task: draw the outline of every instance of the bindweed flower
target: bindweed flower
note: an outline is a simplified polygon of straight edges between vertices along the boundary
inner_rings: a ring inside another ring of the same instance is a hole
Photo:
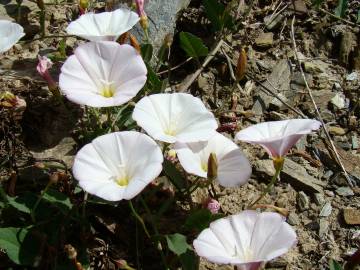
[[[252,171],[251,166],[248,160],[237,145],[229,139],[219,133],[214,133],[216,134],[206,142],[184,143],[176,143],[175,148],[180,162],[186,172],[194,174],[201,177],[207,177],[208,173],[208,168],[209,158],[212,153],[216,156],[217,164],[217,173],[212,173],[213,175],[217,175],[216,178],[220,185],[227,187],[234,187],[242,185],[246,183],[250,177]]]
[[[76,20],[70,23],[66,29],[68,34],[75,35],[91,41],[116,41],[120,36],[122,34],[130,30],[140,19],[138,15],[134,12],[123,8],[121,8],[111,12],[104,12],[96,14],[90,12],[85,14],[81,16]]]
[[[53,92],[57,90],[57,86],[55,82],[51,76],[49,72],[49,70],[52,66],[53,64],[51,60],[45,56],[40,56],[39,54],[38,59],[39,61],[37,66],[36,68],[38,72],[43,78],[43,79],[47,81],[50,91]]]
[[[209,261],[219,264],[228,264],[235,265],[238,270],[258,270],[262,264],[286,253],[290,248],[296,244],[296,234],[290,225],[286,223],[284,218],[280,214],[267,212],[263,213],[258,213],[255,211],[247,210],[238,214],[219,219],[211,223],[210,227],[201,232],[199,236],[195,239],[193,243],[196,253],[200,256],[205,258]]]
[[[0,20],[0,53],[6,52],[7,51],[21,39],[25,35],[23,27],[16,23],[14,23],[10,21],[4,20]]]
[[[109,201],[118,201],[123,199],[130,200],[138,194],[159,175],[162,169],[163,156],[160,148],[149,136],[135,131],[123,131],[104,135],[95,139],[90,143],[86,145],[76,154],[73,167],[73,172],[75,179],[79,180],[79,185],[87,192]]]
[[[156,94],[144,97],[136,104],[133,114],[133,118],[137,123],[141,127],[152,137],[157,140],[169,143],[180,142],[190,142],[205,141],[215,134],[217,123],[212,113],[208,111],[200,99],[189,94],[181,93],[174,93],[172,94]]]
[[[66,95],[69,100],[79,104],[95,107],[104,107],[117,106],[125,103],[135,96],[145,84],[147,71],[146,67],[141,57],[134,48],[129,45],[120,45],[114,42],[102,41],[104,42],[92,42],[80,45],[75,51],[74,55],[70,56],[65,62],[61,69],[61,73],[59,79],[59,85],[62,92]]]
[[[318,129],[321,125],[320,121],[308,119],[290,119],[292,120],[273,121],[257,124],[240,131],[235,136],[237,140],[244,141],[253,144],[260,144],[269,154],[269,155],[275,159],[284,157],[295,143],[304,135]]]

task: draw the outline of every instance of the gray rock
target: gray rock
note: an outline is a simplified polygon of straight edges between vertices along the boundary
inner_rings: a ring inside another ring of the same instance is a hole
[[[52,148],[37,152],[38,151],[31,151],[31,152],[36,159],[45,159],[52,158],[64,161],[68,167],[70,169],[73,163],[75,152],[74,150],[77,144],[76,143],[71,137],[65,137],[54,147]]]
[[[323,177],[325,180],[329,180],[331,176],[335,175],[333,174],[335,173],[331,170],[327,170],[324,174]]]
[[[284,17],[284,15],[280,13],[279,15],[273,16],[273,14],[269,15],[264,18],[264,22],[266,27],[266,29],[271,30],[275,29],[280,26],[283,21]]]
[[[308,209],[309,209],[310,201],[308,196],[302,191],[301,190],[298,194],[297,200],[297,204],[300,210],[300,211],[304,211]]]
[[[315,193],[314,198],[315,203],[320,206],[321,204],[322,206],[325,202],[325,199],[323,194],[321,193]]]
[[[346,76],[346,80],[348,81],[352,81],[357,80],[359,76],[358,77],[358,73],[359,72],[355,71],[351,73]]]
[[[258,176],[264,179],[268,179],[274,175],[275,173],[275,171],[272,160],[256,160],[254,164],[254,173]]]
[[[327,217],[331,214],[332,210],[332,207],[330,202],[326,202],[324,206],[322,208],[319,215],[321,217]]]
[[[359,144],[358,139],[356,135],[353,135],[351,138],[352,145],[352,149],[356,150],[359,149]]]
[[[169,34],[173,34],[175,29],[177,16],[180,11],[188,6],[190,0],[176,0],[172,1],[164,0],[158,0],[156,1],[147,1],[145,5],[145,12],[149,18],[149,34],[150,38],[155,50],[159,49],[163,42],[166,35]],[[134,32],[140,41],[142,37],[142,31],[141,26],[137,25]],[[118,6],[124,6],[127,1],[125,0],[120,0],[121,4]]]
[[[315,60],[313,61],[308,61],[304,62],[304,68],[306,72],[314,74],[319,73],[324,73],[328,68],[328,64],[320,60]]]
[[[338,93],[329,101],[338,109],[344,109],[346,104],[345,102],[345,98],[343,94],[342,93]]]
[[[291,70],[288,62],[286,59],[282,59],[273,67],[272,73],[268,76],[267,80],[263,83],[265,87],[271,89],[274,93],[278,94],[278,89],[283,90],[280,93],[284,94],[288,93],[290,80]],[[257,89],[255,93],[260,93],[255,97],[256,99],[252,110],[261,115],[268,108],[270,103],[274,97],[262,91],[262,89]]]
[[[319,226],[319,236],[322,237],[326,235],[328,231],[329,227],[329,222],[325,219],[320,219]]]
[[[307,142],[306,137],[307,136],[302,136],[295,145],[296,149],[298,149],[300,151],[305,151],[306,149]]]
[[[315,193],[323,193],[323,189],[322,187],[324,184],[320,181],[309,175],[306,170],[303,166],[291,160],[286,158],[284,164],[283,169],[281,173],[281,180],[285,181],[291,184],[295,188],[308,192]]]
[[[255,40],[256,47],[257,46],[263,48],[267,48],[272,46],[273,44],[273,33],[269,32],[270,33],[261,33]]]
[[[300,220],[297,214],[293,212],[290,212],[289,216],[288,217],[287,221],[290,225],[295,226],[300,224]]]
[[[270,102],[269,105],[269,109],[277,111],[280,110],[282,110],[287,107],[278,99],[277,98],[273,98]],[[288,101],[286,97],[286,96],[281,93],[280,92],[277,96],[277,97],[286,102]]]
[[[353,190],[349,187],[340,187],[336,189],[335,192],[340,196],[353,196],[354,194]]]

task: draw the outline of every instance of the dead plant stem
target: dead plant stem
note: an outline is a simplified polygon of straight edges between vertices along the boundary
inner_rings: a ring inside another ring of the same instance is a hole
[[[337,161],[341,168],[345,176],[350,187],[353,187],[353,184],[343,164],[335,146],[332,140],[325,123],[324,122],[321,115],[316,103],[313,97],[312,92],[307,82],[307,80],[305,74],[301,65],[301,62],[298,56],[297,45],[296,46],[295,35],[294,26],[295,20],[295,16],[294,14],[291,24],[291,35],[293,46],[294,51],[298,66],[305,84],[307,90],[313,105],[318,118],[322,124],[322,127],[336,157]]]

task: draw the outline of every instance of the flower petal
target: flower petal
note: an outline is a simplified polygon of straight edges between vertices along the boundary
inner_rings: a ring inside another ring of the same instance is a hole
[[[179,142],[190,142],[203,141],[208,139],[214,134],[217,127],[216,121],[212,113],[208,111],[200,99],[196,98],[189,94],[181,93],[176,93],[172,94],[156,94],[142,98],[136,105],[133,114],[133,119],[151,136],[155,139],[170,143]]]
[[[76,103],[96,107],[102,107],[117,106],[125,103],[135,96],[145,84],[147,71],[146,67],[140,55],[138,55],[135,49],[128,45],[120,45],[114,42],[104,42],[92,42],[80,45],[75,51],[75,54],[68,58],[62,67],[59,82],[60,89],[66,95],[68,99]],[[107,82],[110,86],[114,96],[105,97],[102,93]]]
[[[7,51],[21,39],[25,34],[22,26],[16,23],[14,23],[10,21],[4,20],[0,20],[0,53],[6,52]]]
[[[292,119],[290,120],[278,121],[274,121],[266,122],[251,126],[241,131],[236,134],[236,139],[239,140],[254,144],[258,144],[264,147],[269,154],[274,157],[280,157],[285,155],[296,142],[300,139],[302,135],[311,133],[313,130],[317,130],[321,125],[320,121],[308,119]]]
[[[136,13],[126,9],[121,8],[111,12],[104,12],[96,14],[94,13],[87,13],[81,16],[76,20],[70,23],[66,30],[68,34],[75,35],[82,37],[91,41],[116,41],[120,35],[128,31],[138,22],[140,18]]]
[[[73,168],[74,177],[78,180],[81,187],[88,192],[107,200],[114,201],[125,199],[130,199],[137,195],[142,189],[159,175],[162,169],[163,156],[161,150],[158,146],[151,138],[144,134],[133,131],[126,131],[107,134],[99,137],[92,141],[92,143],[85,145],[76,155]],[[117,184],[117,180],[123,177],[128,181],[127,185],[122,185]]]

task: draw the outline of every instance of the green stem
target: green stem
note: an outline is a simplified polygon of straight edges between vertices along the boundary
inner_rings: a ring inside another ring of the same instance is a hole
[[[47,191],[51,185],[52,183],[53,182],[49,181],[46,186],[44,190],[42,191],[40,196],[38,198],[35,204],[34,205],[33,209],[31,211],[30,215],[33,222],[34,223],[36,223],[35,214],[35,212],[40,202],[44,195]]]
[[[136,211],[130,199],[129,202],[129,206],[132,212],[135,217],[140,223],[142,226],[144,231],[148,238],[152,238],[151,237],[142,218],[141,217]]]
[[[112,133],[114,130],[111,119],[111,108],[106,108],[107,118],[107,122],[109,126],[109,128],[111,131]]]
[[[166,270],[170,269],[167,265],[164,253],[163,252],[163,248],[161,242],[158,237],[160,235],[152,214],[144,199],[143,199],[141,195],[140,196],[140,201],[145,209],[147,213],[149,216],[151,224],[155,233],[155,239],[157,248],[158,247],[161,258]]]
[[[250,209],[251,208],[265,197],[265,195],[269,193],[271,190],[273,186],[276,182],[279,176],[282,169],[282,166],[281,166],[277,168],[275,173],[270,182],[262,193],[259,198],[254,201],[254,202],[250,204],[248,208]]]

